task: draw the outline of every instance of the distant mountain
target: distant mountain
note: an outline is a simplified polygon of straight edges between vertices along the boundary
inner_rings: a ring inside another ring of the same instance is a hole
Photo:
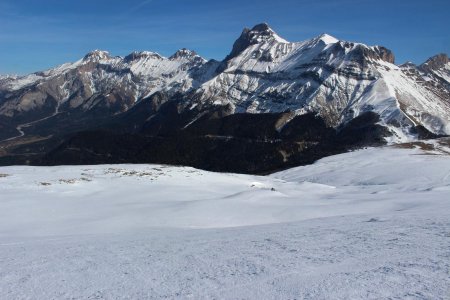
[[[260,24],[250,29],[245,29],[234,44],[230,53],[223,61],[205,60],[193,51],[181,49],[168,58],[153,52],[134,52],[125,57],[115,57],[104,51],[93,51],[77,62],[65,64],[53,69],[20,77],[0,76],[0,162],[7,163],[46,163],[160,162],[187,164],[214,170],[227,170],[249,172],[261,172],[290,165],[309,162],[329,153],[357,146],[409,141],[425,137],[450,134],[450,64],[448,56],[443,54],[432,57],[420,66],[409,63],[397,66],[392,51],[380,46],[369,47],[364,44],[342,41],[325,34],[303,42],[291,43],[280,37],[266,24]],[[111,151],[106,149],[118,141],[126,141],[122,146]],[[235,149],[230,159],[224,159],[223,155],[229,147]],[[254,152],[267,158],[253,157]]]

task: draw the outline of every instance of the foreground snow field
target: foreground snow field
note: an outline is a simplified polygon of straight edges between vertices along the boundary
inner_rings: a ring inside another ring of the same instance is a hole
[[[0,168],[0,299],[122,299],[173,298],[212,299],[450,299],[450,158],[448,148],[437,150],[405,149],[387,147],[362,150],[322,159],[313,165],[292,169],[265,177],[244,175],[211,173],[190,168],[152,165],[119,165],[40,167],[17,166]]]

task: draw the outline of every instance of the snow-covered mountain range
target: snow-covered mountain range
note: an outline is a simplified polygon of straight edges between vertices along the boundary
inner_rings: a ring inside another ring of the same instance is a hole
[[[185,92],[193,88],[199,87],[207,78],[211,77],[213,63],[209,63],[194,52],[186,49],[181,49],[168,59],[153,52],[134,52],[125,57],[114,57],[105,51],[96,50],[89,53],[82,59],[74,63],[68,63],[47,71],[35,73],[21,77],[6,77],[1,79],[0,88],[4,94],[1,105],[0,112],[3,116],[12,117],[23,114],[31,114],[45,107],[50,107],[55,110],[59,109],[66,110],[76,109],[89,110],[97,106],[114,107],[114,113],[124,112],[141,99],[158,91],[173,92]],[[100,96],[106,98],[104,103],[99,103],[95,100]],[[32,115],[26,119],[33,119]]]
[[[219,115],[280,113],[277,131],[282,128],[296,117],[311,113],[321,118],[328,127],[339,130],[355,119],[369,112],[378,116],[376,124],[386,129],[383,137],[389,142],[403,142],[417,139],[423,131],[433,134],[443,135],[450,134],[450,64],[448,56],[444,54],[437,55],[418,66],[411,63],[396,66],[393,52],[381,46],[372,46],[340,40],[326,34],[301,42],[289,42],[282,38],[266,24],[260,24],[250,29],[245,29],[234,44],[230,53],[223,61],[206,60],[193,51],[184,48],[167,58],[153,52],[134,52],[125,57],[111,56],[108,52],[97,50],[89,53],[77,62],[65,64],[53,69],[24,76],[0,76],[0,116],[1,140],[9,142],[32,136],[42,138],[96,128],[99,124],[126,114],[150,100],[152,109],[145,117],[145,122],[159,120],[158,114],[161,106],[172,104],[176,106],[177,113],[186,115],[178,124],[178,128],[187,128],[206,114],[219,111]],[[143,124],[134,124],[135,129]]]

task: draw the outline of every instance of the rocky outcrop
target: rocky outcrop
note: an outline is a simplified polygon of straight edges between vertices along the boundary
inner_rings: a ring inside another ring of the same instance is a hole
[[[449,58],[447,54],[441,53],[430,58],[424,63],[420,65],[420,68],[429,72],[434,70],[438,70],[446,66],[450,62]]]
[[[377,54],[380,59],[384,61],[388,62],[392,64],[395,64],[395,57],[392,51],[384,47],[380,46],[376,46],[375,48],[374,46],[374,50]]]
[[[246,49],[250,46],[256,44],[266,41],[276,39],[280,39],[274,31],[269,27],[267,23],[263,23],[255,26],[251,29],[245,28],[238,39],[234,43],[231,51],[229,55],[225,59],[225,61],[228,61],[242,53]]]

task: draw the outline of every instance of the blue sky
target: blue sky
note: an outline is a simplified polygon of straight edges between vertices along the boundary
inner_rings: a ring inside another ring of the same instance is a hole
[[[0,74],[23,74],[49,68],[65,62],[76,61],[92,49],[108,50],[112,55],[125,55],[135,50],[152,50],[167,56],[184,47],[195,50],[206,58],[222,59],[230,51],[232,44],[244,27],[251,27],[257,23],[266,22],[281,36],[290,41],[302,41],[323,33],[328,33],[340,39],[361,42],[372,45],[383,45],[393,50],[399,64],[408,60],[418,63],[435,54],[450,51],[450,0],[307,0],[261,0],[255,1],[237,0],[209,1],[203,0],[75,0],[0,0]]]

